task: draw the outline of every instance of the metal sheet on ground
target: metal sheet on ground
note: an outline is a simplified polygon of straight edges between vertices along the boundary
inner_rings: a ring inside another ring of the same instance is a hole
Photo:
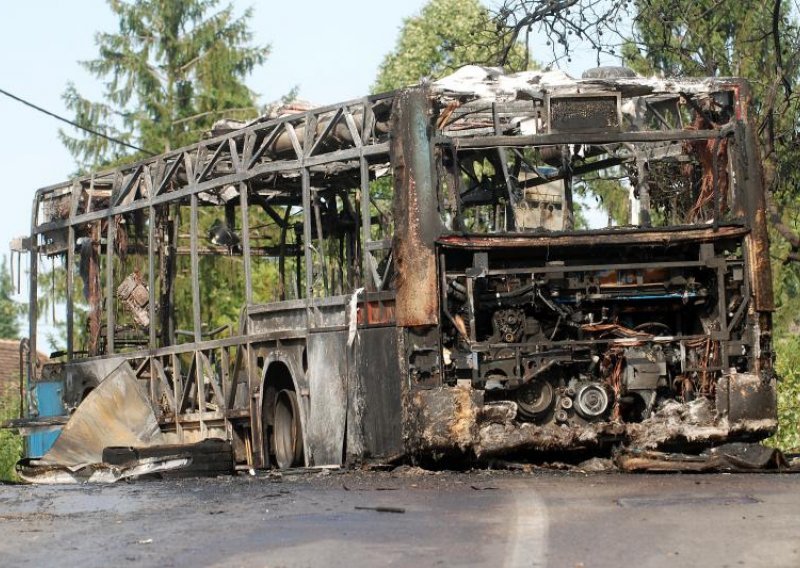
[[[147,396],[128,363],[122,363],[90,393],[71,417],[51,449],[38,461],[38,465],[54,465],[70,467],[101,463],[103,449],[108,446],[121,446],[144,447],[163,442],[163,436]]]

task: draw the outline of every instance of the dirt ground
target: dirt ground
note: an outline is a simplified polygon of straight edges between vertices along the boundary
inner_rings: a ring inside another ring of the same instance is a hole
[[[0,485],[0,566],[331,566],[551,566],[555,567],[654,566],[800,566],[800,475],[755,474],[661,475],[586,474],[557,472],[429,472],[403,466],[391,472],[300,472],[197,479],[147,480],[111,485],[33,486]]]

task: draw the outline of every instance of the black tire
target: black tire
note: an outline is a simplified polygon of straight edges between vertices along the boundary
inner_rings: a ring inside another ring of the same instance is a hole
[[[139,458],[136,448],[130,447],[118,447],[105,447],[102,452],[102,462],[108,464],[118,466],[125,466],[136,462]]]
[[[211,475],[230,474],[234,472],[235,468],[232,446],[228,441],[220,439],[207,439],[196,443],[184,444],[171,444],[161,445],[144,448],[120,447],[106,447],[103,451],[103,463],[124,467],[135,466],[140,460],[176,457],[185,457],[191,460],[189,464],[176,470],[163,472],[163,475],[185,477]]]
[[[278,469],[285,469],[295,466],[303,465],[304,453],[298,401],[295,391],[286,389],[279,392],[276,398],[274,408],[274,421],[272,441],[272,448]]]

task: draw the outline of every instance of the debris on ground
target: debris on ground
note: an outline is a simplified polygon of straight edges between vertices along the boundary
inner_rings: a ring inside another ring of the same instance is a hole
[[[393,513],[402,514],[406,512],[405,508],[394,507],[378,506],[374,507],[362,506],[355,506],[354,509],[357,510],[365,510],[386,513]]]
[[[698,454],[671,453],[649,450],[621,450],[614,456],[614,463],[621,471],[628,472],[752,472],[800,472],[800,461],[793,459],[789,462],[780,450],[755,443],[731,443],[715,447]]]
[[[108,483],[149,475],[212,476],[234,473],[234,461],[231,443],[225,440],[210,438],[194,444],[167,444],[146,393],[137,380],[134,372],[128,363],[123,363],[116,369],[91,392],[72,415],[52,447],[42,458],[21,460],[17,466],[17,472],[21,479],[29,483],[56,484],[89,482]]]

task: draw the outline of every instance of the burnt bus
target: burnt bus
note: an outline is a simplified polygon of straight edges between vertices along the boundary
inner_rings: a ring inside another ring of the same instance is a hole
[[[495,69],[467,67],[435,83],[320,108],[285,108],[247,124],[221,123],[198,144],[38,191],[35,199],[31,240],[30,353],[37,353],[38,300],[51,288],[66,290],[66,346],[43,365],[29,359],[27,389],[42,381],[63,382],[64,407],[71,412],[115,369],[128,364],[166,439],[179,444],[213,437],[231,440],[239,463],[257,467],[336,464],[417,457],[459,456],[474,459],[623,445],[635,448],[690,448],[770,436],[777,426],[771,335],[772,290],[760,160],[750,116],[748,83],[739,79],[644,79],[622,69],[592,70],[577,80],[558,72],[503,73]],[[36,421],[34,399],[27,418]]]

